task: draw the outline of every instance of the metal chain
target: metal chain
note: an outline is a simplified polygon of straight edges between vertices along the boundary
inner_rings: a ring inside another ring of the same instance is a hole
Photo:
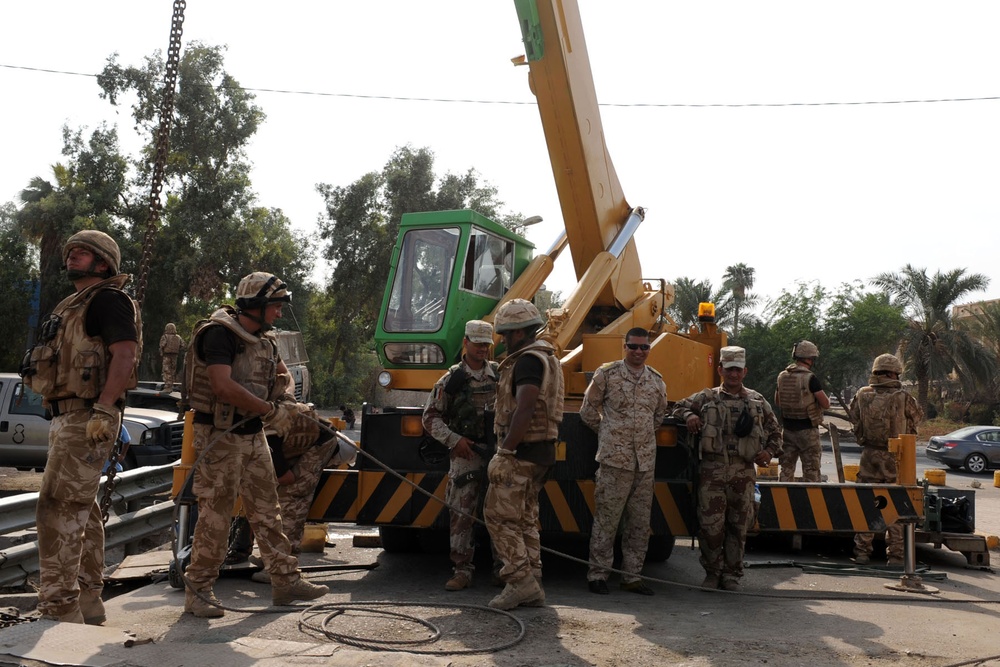
[[[122,440],[120,435],[123,424],[124,411],[122,411],[117,423],[117,431],[118,435],[108,457],[108,468],[106,472],[106,479],[104,491],[99,507],[102,515],[102,522],[105,526],[109,519],[110,511],[113,495],[116,485],[117,465],[121,459]]]
[[[186,0],[174,0],[169,44],[165,69],[164,86],[160,109],[160,122],[156,137],[156,157],[154,162],[149,203],[149,216],[144,238],[135,298],[141,309],[147,284],[150,264],[155,236],[157,232],[162,208],[161,195],[165,166],[169,150],[169,134],[173,113],[175,92],[180,60],[180,50]]]

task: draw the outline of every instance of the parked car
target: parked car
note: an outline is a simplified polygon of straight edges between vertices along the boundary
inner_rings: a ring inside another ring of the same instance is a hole
[[[1000,426],[968,426],[944,435],[931,437],[926,448],[928,458],[942,463],[953,469],[963,468],[973,473],[980,473],[992,468],[1000,468]]]
[[[0,466],[15,467],[19,469],[43,469],[47,461],[50,420],[40,396],[24,385],[18,375],[13,373],[0,373]],[[130,436],[131,444],[123,462],[123,469],[172,463],[180,457],[184,423],[177,419],[177,413],[154,409],[125,407],[123,423]]]
[[[163,390],[163,382],[140,381],[138,387],[127,392],[126,401],[127,406],[138,408],[147,408],[176,413],[179,411],[178,402],[181,398],[180,391],[167,392]]]

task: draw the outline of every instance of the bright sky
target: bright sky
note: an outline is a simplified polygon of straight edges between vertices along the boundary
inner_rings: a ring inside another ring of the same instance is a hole
[[[996,224],[1000,214],[1000,99],[912,104],[825,104],[999,97],[1000,4],[992,0],[949,2],[913,0],[810,2],[579,0],[600,102],[607,141],[627,199],[649,211],[637,237],[645,277],[710,279],[717,286],[727,265],[743,262],[756,269],[756,293],[771,298],[800,281],[818,281],[828,288],[912,264],[930,271],[966,268],[994,279],[989,289],[974,298],[1000,298]],[[433,149],[439,174],[474,169],[496,186],[510,210],[545,218],[528,236],[543,251],[555,239],[562,222],[537,110],[526,84],[526,69],[513,67],[509,59],[524,52],[511,0],[369,0],[353,2],[189,0],[183,39],[228,45],[226,69],[248,88],[308,91],[327,95],[256,94],[268,118],[249,151],[260,205],[282,208],[298,228],[311,230],[323,207],[315,183],[345,185],[380,167],[399,144]],[[96,74],[115,50],[126,65],[167,46],[172,3],[166,0],[34,0],[0,5],[0,89],[4,90],[0,201],[14,200],[33,175],[51,176],[50,166],[61,159],[61,125],[94,127],[102,120],[118,123],[126,148],[138,146],[127,109],[116,111],[100,98],[94,78],[15,69],[10,66]],[[567,292],[574,282],[568,252],[547,286]],[[775,105],[796,103],[816,106],[676,106],[704,104]],[[468,103],[383,98],[427,98],[476,101]]]

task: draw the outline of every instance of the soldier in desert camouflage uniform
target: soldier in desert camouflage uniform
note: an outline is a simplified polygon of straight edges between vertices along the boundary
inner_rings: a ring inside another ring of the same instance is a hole
[[[497,310],[494,329],[503,336],[507,356],[501,364],[497,389],[495,428],[499,448],[487,467],[489,484],[484,507],[484,516],[496,554],[503,565],[499,575],[505,583],[505,589],[489,603],[490,607],[507,610],[519,606],[542,606],[546,602],[541,583],[542,568],[538,524],[539,510],[538,497],[546,474],[555,461],[555,447],[563,412],[564,386],[561,364],[551,344],[534,339],[543,320],[534,305],[523,299],[511,299]]]
[[[259,272],[243,277],[237,289],[236,309],[224,306],[196,325],[185,363],[186,394],[194,412],[194,445],[197,456],[192,489],[198,500],[198,517],[195,527],[190,565],[186,569],[187,588],[184,611],[199,617],[224,616],[212,589],[226,555],[231,515],[237,495],[241,496],[267,569],[272,578],[272,603],[278,605],[321,597],[330,589],[303,580],[290,544],[282,530],[274,469],[262,430],[265,424],[281,437],[288,434],[294,418],[306,408],[289,393],[291,377],[278,355],[276,341],[270,328],[292,297],[285,284],[271,274]]]
[[[672,413],[674,417],[684,420],[690,434],[700,433],[700,458],[698,492],[698,504],[700,561],[707,574],[701,586],[708,589],[740,590],[746,534],[753,516],[753,497],[756,480],[755,465],[767,465],[771,459],[781,454],[781,431],[771,407],[759,393],[742,386],[747,372],[745,350],[739,346],[721,348],[718,371],[723,380],[721,386],[704,390],[678,402]]]
[[[823,410],[829,408],[830,402],[819,379],[811,370],[819,355],[819,349],[810,341],[804,340],[795,344],[792,352],[793,362],[778,375],[775,396],[775,405],[781,409],[783,432],[783,449],[780,459],[780,482],[794,482],[797,461],[802,460],[802,480],[806,482],[821,482],[821,446],[818,427],[823,422]]]
[[[596,475],[594,497],[595,505],[590,544],[590,567],[587,575],[589,590],[603,595],[609,592],[606,582],[613,559],[615,537],[624,514],[622,533],[622,570],[628,574],[622,576],[621,589],[650,596],[654,593],[640,578],[649,538],[656,452],[655,432],[667,412],[666,387],[661,375],[645,363],[649,353],[649,334],[644,328],[634,328],[625,335],[625,359],[603,365],[595,373],[586,391],[579,415],[583,423],[599,434],[596,459],[600,465]]]
[[[64,265],[76,292],[59,303],[40,328],[39,343],[31,351],[22,372],[25,382],[43,398],[53,417],[49,433],[49,451],[36,511],[40,573],[37,608],[45,619],[100,625],[107,619],[103,605],[104,531],[101,511],[96,501],[101,472],[119,433],[126,389],[135,387],[137,366],[141,347],[141,319],[135,303],[122,289],[130,277],[119,273],[120,253],[117,243],[105,233],[87,229],[70,236],[63,249]]]
[[[160,340],[159,345],[162,366],[163,390],[167,392],[172,392],[175,382],[177,359],[183,344],[183,339],[176,332],[176,326],[172,323],[168,323]]]
[[[485,485],[486,447],[486,411],[492,412],[496,394],[497,364],[487,359],[493,341],[493,327],[485,321],[475,320],[466,323],[462,361],[449,369],[435,385],[424,408],[423,425],[426,432],[450,449],[450,463],[445,503],[469,515],[477,514]],[[450,555],[454,568],[453,575],[445,584],[445,590],[458,591],[471,585],[474,568],[474,518],[453,511],[450,515]]]
[[[883,353],[874,360],[869,385],[860,389],[852,400],[848,410],[848,416],[853,425],[857,441],[863,448],[856,483],[896,483],[898,472],[896,455],[888,450],[888,440],[903,434],[916,434],[917,426],[923,417],[921,409],[914,398],[902,388],[899,378],[904,367],[897,357]],[[902,525],[895,523],[888,527],[886,538],[888,565],[902,565],[904,553]],[[855,537],[854,562],[866,565],[870,560],[873,548],[874,533],[859,533]]]

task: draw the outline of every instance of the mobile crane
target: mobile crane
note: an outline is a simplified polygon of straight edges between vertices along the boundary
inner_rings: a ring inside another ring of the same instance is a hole
[[[718,384],[715,359],[728,338],[716,325],[709,303],[698,326],[682,332],[665,314],[675,295],[665,280],[644,281],[633,235],[646,216],[644,209],[628,205],[606,145],[579,9],[575,0],[514,0],[526,53],[513,62],[528,66],[530,88],[536,97],[566,230],[547,252],[532,257],[534,247],[525,238],[471,210],[403,214],[375,336],[377,352],[384,367],[378,381],[384,388],[428,391],[448,367],[460,358],[464,325],[470,319],[491,319],[498,306],[512,297],[532,299],[549,274],[556,258],[569,247],[578,282],[563,307],[548,311],[548,322],[540,335],[560,352],[566,392],[566,409],[557,446],[557,461],[540,496],[540,524],[544,534],[586,534],[592,524],[596,435],[581,423],[577,411],[591,374],[603,363],[620,358],[625,331],[637,326],[651,330],[651,348],[647,363],[662,372],[670,400]],[[360,457],[357,470],[326,471],[309,518],[379,526],[384,548],[391,551],[417,548],[431,535],[447,535],[448,516],[443,504],[448,468],[447,450],[422,431],[422,406],[379,408],[363,407],[360,448],[372,457]],[[912,476],[900,485],[762,483],[758,532],[845,534],[876,530],[897,519],[916,522],[923,512],[924,492]],[[668,419],[657,431],[656,479],[648,559],[667,559],[678,536],[694,535],[697,529],[694,483],[698,462],[684,445],[685,427]],[[386,472],[375,460],[404,476],[409,484]]]

